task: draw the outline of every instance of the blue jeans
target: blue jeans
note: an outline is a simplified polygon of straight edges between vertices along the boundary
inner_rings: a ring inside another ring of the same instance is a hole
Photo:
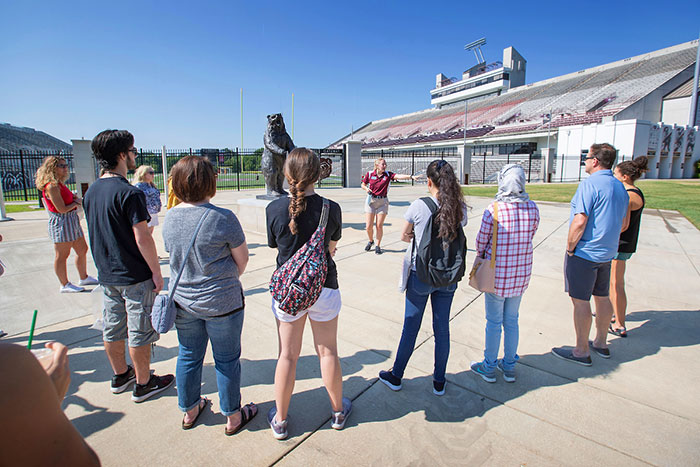
[[[505,370],[513,370],[518,357],[517,350],[519,335],[518,312],[522,296],[506,298],[490,293],[485,293],[486,322],[485,335],[484,366],[486,370],[492,371],[496,368],[501,336],[501,327],[504,332],[504,351],[503,366]]]
[[[451,305],[457,284],[441,288],[436,288],[424,283],[418,279],[415,271],[411,271],[408,279],[406,292],[404,325],[392,372],[397,378],[402,378],[407,364],[413,352],[427,302],[430,296],[433,315],[433,330],[435,338],[435,360],[433,377],[435,381],[444,382],[446,368],[450,347],[449,324],[449,317]]]
[[[214,317],[206,319],[200,319],[178,308],[175,324],[179,342],[179,351],[176,369],[176,379],[179,409],[184,412],[192,409],[198,405],[201,395],[202,367],[208,341],[211,341],[217,379],[221,412],[228,417],[240,409],[240,372],[241,334],[244,318],[244,310],[222,317]]]

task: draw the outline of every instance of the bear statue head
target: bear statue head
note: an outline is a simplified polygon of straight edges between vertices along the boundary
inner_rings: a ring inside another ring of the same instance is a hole
[[[286,131],[284,121],[281,113],[276,113],[278,114],[267,115],[268,123],[268,129],[273,133],[285,133]]]

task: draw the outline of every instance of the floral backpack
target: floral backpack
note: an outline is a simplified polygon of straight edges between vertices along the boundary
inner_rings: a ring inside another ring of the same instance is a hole
[[[328,200],[323,198],[323,206],[318,227],[310,239],[290,258],[273,273],[270,282],[270,293],[277,303],[279,309],[293,316],[300,312],[309,308],[318,300],[326,279],[328,266],[326,253],[325,240],[326,227],[328,219],[330,205]]]

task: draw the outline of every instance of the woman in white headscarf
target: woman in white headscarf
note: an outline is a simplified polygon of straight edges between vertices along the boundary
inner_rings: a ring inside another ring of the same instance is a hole
[[[522,296],[529,284],[532,267],[533,246],[532,240],[540,222],[539,211],[535,203],[530,200],[525,188],[525,174],[523,168],[516,164],[510,164],[503,167],[498,176],[498,191],[495,201],[488,206],[484,212],[480,229],[476,239],[477,255],[490,258],[492,254],[496,254],[495,281],[495,293],[485,293],[486,319],[484,359],[480,362],[472,362],[471,370],[488,382],[496,382],[495,370],[499,368],[506,382],[515,382],[515,364],[518,359],[517,350],[519,336],[518,319],[518,312]],[[504,355],[502,359],[498,357],[502,328],[504,336]],[[492,251],[495,223],[497,227],[496,252]]]

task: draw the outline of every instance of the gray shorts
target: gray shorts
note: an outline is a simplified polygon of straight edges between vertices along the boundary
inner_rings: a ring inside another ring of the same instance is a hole
[[[103,319],[104,325],[103,338],[104,342],[114,342],[128,340],[129,347],[139,347],[150,344],[158,340],[159,336],[152,326],[150,317],[152,308],[155,298],[153,281],[150,279],[140,283],[124,286],[115,286],[103,285],[104,295],[104,304]]]
[[[566,255],[565,260],[565,290],[570,297],[586,301],[590,301],[591,295],[605,297],[609,296],[609,290],[611,267],[611,261],[598,263],[587,260],[574,255],[570,256]]]
[[[387,197],[382,198],[378,198],[368,195],[365,205],[365,213],[377,214],[381,213],[388,214],[389,202]]]

